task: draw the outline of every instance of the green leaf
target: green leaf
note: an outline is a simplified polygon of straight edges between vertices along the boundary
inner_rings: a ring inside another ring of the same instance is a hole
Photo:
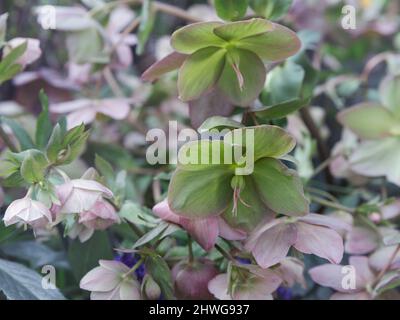
[[[154,228],[149,231],[136,241],[132,248],[133,249],[137,248],[146,244],[155,239],[161,240],[162,239],[180,229],[180,227],[176,225],[163,221],[160,223]]]
[[[112,249],[106,232],[96,231],[90,239],[83,243],[81,243],[78,239],[71,241],[68,252],[68,257],[72,270],[77,281],[80,281],[83,276],[92,269],[97,266],[100,259],[111,260],[113,259]]]
[[[49,138],[49,139],[46,150],[47,156],[49,160],[50,161],[54,163],[57,161],[58,155],[59,153],[62,149],[62,145],[63,137],[62,130],[60,126],[61,125],[57,123],[52,132]]]
[[[4,71],[0,73],[0,84],[6,81],[11,79],[17,74],[22,71],[23,67],[22,66],[18,64],[13,64],[15,65],[12,65]]]
[[[96,168],[99,172],[106,180],[108,186],[112,186],[114,181],[114,177],[115,177],[114,171],[110,163],[103,158],[97,154],[95,156],[95,166]]]
[[[309,104],[311,99],[307,98],[308,99],[293,99],[283,102],[270,106],[266,106],[261,108],[253,109],[253,110],[258,118],[265,120],[281,119]]]
[[[185,54],[191,54],[201,49],[212,46],[215,47],[221,47],[226,45],[225,41],[214,34],[213,31],[215,27],[222,25],[222,22],[202,22],[198,23],[194,23],[179,29],[172,34],[171,39],[171,45],[177,52]]]
[[[26,181],[30,183],[36,183],[44,180],[45,172],[48,165],[49,164],[44,154],[37,150],[30,150],[23,161],[21,167],[21,175],[24,179]]]
[[[154,10],[152,0],[144,0],[142,5],[142,9],[140,17],[140,23],[138,31],[138,43],[136,49],[136,53],[139,55],[143,54],[145,46],[152,31],[153,30],[156,16],[156,11]]]
[[[238,0],[214,0],[214,5],[216,9],[218,15],[221,19],[226,20],[237,20],[243,18],[246,13],[248,4],[248,0],[236,1]]]
[[[396,119],[390,111],[382,106],[371,103],[362,103],[338,113],[338,120],[343,126],[347,127],[360,137],[366,139],[377,139],[396,134],[400,134],[400,123],[399,119]]]
[[[270,31],[274,28],[272,23],[264,19],[254,18],[249,20],[227,23],[220,26],[214,28],[214,33],[219,37],[227,41],[236,41],[250,37],[266,33]],[[233,43],[236,45],[236,42]]]
[[[267,80],[267,90],[271,97],[272,103],[275,104],[281,103],[293,99],[299,98],[300,96],[301,89],[305,74],[304,70],[301,66],[290,61],[288,61],[281,67],[277,67],[272,70],[269,74]]]
[[[3,123],[9,126],[13,132],[19,143],[22,151],[24,150],[31,149],[35,147],[31,137],[29,135],[23,127],[21,126],[14,120],[3,117],[0,117],[0,124]]]
[[[262,59],[270,62],[283,60],[297,53],[301,46],[301,43],[295,32],[279,24],[273,24],[273,30],[259,35],[244,38],[234,44],[236,47],[251,51],[258,55]]]
[[[396,117],[400,119],[400,75],[394,76],[389,75],[382,81],[379,88],[380,96],[382,104],[390,110],[392,110]]]
[[[70,59],[70,61],[79,64],[92,63],[96,63],[103,64],[108,63],[109,59],[108,55],[105,51],[104,44],[104,40],[96,27],[92,27],[74,32],[69,32],[68,34],[66,43],[68,51],[68,55]]]
[[[295,146],[296,142],[294,138],[283,129],[277,126],[267,125],[261,125],[259,126],[249,127],[233,130],[225,135],[225,140],[231,141],[235,144],[244,146],[247,149],[254,148],[254,161],[265,157],[274,158],[279,158],[290,152]],[[251,147],[247,142],[247,134],[251,137],[249,131],[252,131],[254,135],[254,140],[251,140]],[[242,138],[242,141],[236,141],[235,135]]]
[[[65,253],[53,250],[47,246],[39,242],[35,241],[18,241],[16,242],[9,243],[1,246],[1,251],[4,252],[7,256],[23,260],[29,262],[32,268],[40,268],[44,266],[49,264],[53,265],[57,268],[61,268],[65,269],[69,267],[67,262]]]
[[[58,289],[44,289],[42,286],[42,277],[34,271],[20,264],[0,259],[0,289],[9,300],[63,300],[65,299]]]
[[[179,163],[178,168],[174,173],[171,179],[168,192],[168,200],[171,210],[179,214],[195,218],[195,217],[202,218],[209,216],[217,216],[226,209],[231,193],[230,182],[234,172],[232,167],[228,164],[224,164],[224,150],[229,147],[220,141],[214,141],[202,140],[185,144],[181,149],[179,153],[180,161],[185,154],[192,163],[186,164]],[[219,159],[213,159],[221,164],[213,164],[212,156],[219,155]],[[192,162],[197,160],[197,164]]]
[[[214,129],[220,131],[224,129],[234,129],[244,127],[241,123],[231,119],[225,117],[219,116],[213,116],[204,121],[202,125],[198,128],[198,132],[201,133],[209,131]]]
[[[263,202],[272,210],[276,213],[292,216],[302,216],[307,214],[309,209],[309,205],[304,195],[302,184],[300,179],[294,170],[289,169],[276,159],[268,158],[264,158],[256,161],[254,173],[252,177]]]
[[[147,255],[145,261],[145,265],[147,272],[151,275],[154,280],[160,287],[164,297],[169,300],[174,299],[173,290],[173,282],[171,272],[169,268],[167,263],[165,262],[163,258],[154,252],[153,254]]]
[[[178,89],[180,98],[184,101],[194,100],[200,97],[204,93],[212,88],[218,80],[221,75],[222,69],[224,64],[226,51],[223,49],[214,48],[210,47],[199,50],[186,59],[179,72],[178,81]]]
[[[0,75],[6,72],[8,68],[10,68],[25,52],[27,48],[27,41],[25,41],[25,42],[21,44],[14,48],[9,52],[7,54],[2,60],[0,64]]]
[[[250,6],[254,11],[256,13],[270,20],[277,20],[284,16],[288,11],[293,1],[294,0],[250,0]]]
[[[250,51],[239,49],[229,51],[221,77],[218,82],[217,85],[219,89],[232,103],[241,106],[247,106],[255,100],[261,92],[265,82],[266,72],[263,62],[258,57],[258,56]]]
[[[152,228],[156,226],[160,221],[159,219],[155,217],[150,210],[135,203],[131,201],[126,201],[121,208],[119,212],[119,216],[124,219],[134,224],[141,225]]]
[[[41,100],[42,110],[38,117],[37,121],[36,130],[36,142],[37,146],[41,149],[45,147],[47,144],[52,132],[52,126],[49,114],[48,102],[48,98],[42,89],[39,94],[40,102]]]
[[[159,61],[150,66],[141,76],[142,80],[147,81],[153,81],[157,79],[164,74],[170,72],[179,68],[184,62],[187,57],[188,56],[177,52],[173,52],[165,57]]]

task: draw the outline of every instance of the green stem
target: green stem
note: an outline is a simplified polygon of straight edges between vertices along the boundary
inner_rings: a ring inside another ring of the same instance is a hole
[[[143,262],[144,261],[142,257],[129,271],[124,274],[123,273],[123,278],[126,278],[127,277],[136,271]]]
[[[216,250],[220,252],[222,256],[228,260],[236,263],[236,260],[229,254],[231,253],[229,253],[219,245],[217,244],[215,244],[215,246]]]
[[[324,206],[327,207],[342,211],[348,212],[348,213],[352,214],[356,211],[354,209],[341,205],[342,204],[332,202],[315,196],[312,196],[310,197],[312,201]]]
[[[189,260],[189,264],[193,263],[194,259],[192,244],[192,238],[188,233],[188,250]]]
[[[10,151],[15,152],[19,152],[19,150],[17,148],[10,139],[8,135],[4,130],[0,124],[0,136],[5,144],[10,150]]]

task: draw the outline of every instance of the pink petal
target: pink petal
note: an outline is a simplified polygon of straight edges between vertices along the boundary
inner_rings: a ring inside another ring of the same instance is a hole
[[[73,128],[82,124],[86,125],[92,123],[95,119],[96,115],[96,111],[94,108],[90,107],[84,109],[73,112],[67,115],[67,128],[68,130]]]
[[[302,221],[306,223],[311,224],[327,227],[335,230],[339,232],[344,231],[350,231],[352,226],[341,219],[340,219],[330,216],[323,215],[321,214],[309,213],[308,215],[299,218],[298,221]]]
[[[369,261],[370,266],[375,270],[379,271],[386,267],[386,266],[389,262],[391,258],[394,254],[397,249],[397,245],[393,245],[393,246],[382,247],[376,251],[370,256]],[[396,255],[390,267],[390,269],[395,269],[400,268],[400,250]]]
[[[130,106],[127,100],[128,99],[105,99],[100,101],[96,107],[97,112],[104,114],[108,116],[113,119],[120,120],[125,119],[128,115],[130,110]]]
[[[218,217],[211,217],[204,219],[190,219],[182,218],[180,223],[200,245],[203,249],[207,251],[211,250],[214,246],[218,237],[219,232],[218,221]]]
[[[349,258],[349,263],[355,268],[356,272],[356,287],[359,291],[360,290],[366,287],[370,284],[375,280],[375,276],[372,272],[369,266],[368,259],[368,257],[362,256],[353,256]]]
[[[357,227],[353,227],[351,231],[346,235],[345,247],[345,251],[350,254],[360,254],[358,255],[366,254],[374,250],[378,245],[379,238],[377,234],[372,230],[367,228]]]
[[[338,292],[333,294],[330,298],[332,300],[372,300],[372,296],[365,291],[360,291],[362,292],[350,293],[342,293]]]
[[[178,224],[180,223],[180,217],[171,210],[170,210],[167,199],[166,199],[161,202],[155,205],[152,210],[157,216],[163,220]]]
[[[252,232],[247,239],[245,247],[249,251],[253,250],[258,240],[258,239],[264,232],[281,223],[283,221],[280,219],[274,219],[272,220],[264,220],[258,224],[258,225]]]
[[[285,258],[288,252],[290,247],[296,242],[297,234],[295,224],[290,224],[280,223],[263,232],[258,238],[257,242],[251,250],[259,266],[263,268],[267,268],[278,263]]]
[[[214,296],[215,297],[220,300],[232,300],[232,299],[228,292],[228,281],[227,274],[225,273],[223,274],[217,275],[216,277],[211,280],[208,284],[208,288],[209,290]]]
[[[246,238],[247,237],[247,233],[246,232],[239,229],[237,229],[233,228],[226,223],[222,218],[218,218],[219,232],[219,236],[227,240],[242,240]]]
[[[80,288],[90,291],[99,291],[104,292],[112,290],[119,284],[120,280],[119,274],[107,269],[105,269],[102,267],[97,267],[90,271],[81,279],[80,284]]]
[[[88,99],[79,99],[77,100],[70,101],[66,102],[63,102],[55,104],[50,104],[49,108],[52,113],[58,113],[56,114],[63,113],[67,113],[75,111],[84,109],[92,106],[92,101]]]
[[[98,182],[93,180],[79,179],[70,180],[75,188],[79,188],[80,189],[98,192],[100,192],[106,197],[112,198],[113,194],[111,190],[106,187]]]
[[[342,288],[342,284],[345,274],[342,273],[343,266],[339,265],[329,264],[320,265],[309,270],[309,274],[314,282],[320,285],[325,287],[329,287],[341,292],[348,292],[352,290]]]
[[[296,223],[298,233],[296,242],[293,246],[298,250],[307,254],[313,254],[326,259],[333,263],[338,263],[342,260],[344,248],[343,247],[343,242],[341,236],[335,231],[328,228],[301,222]]]

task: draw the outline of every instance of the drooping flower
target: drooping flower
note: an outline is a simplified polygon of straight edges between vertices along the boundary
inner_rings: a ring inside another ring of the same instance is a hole
[[[7,42],[4,51],[4,56],[7,56],[12,50],[26,42],[27,46],[26,51],[22,55],[22,56],[17,59],[16,63],[21,65],[24,68],[35,61],[40,57],[42,52],[40,48],[40,43],[38,39],[28,38],[14,38]]]
[[[101,199],[96,201],[96,202],[89,210],[81,212],[79,215],[79,223],[81,223],[87,227],[96,230],[104,230],[110,226],[120,221],[119,217],[116,212],[116,211],[112,205],[106,201]]]
[[[230,278],[228,273],[219,274],[209,282],[208,287],[209,291],[214,295],[214,297],[220,300],[273,300],[272,293],[278,288],[282,282],[281,278],[277,274],[270,270],[266,269],[261,269],[247,266],[247,268],[235,268],[230,272]]]
[[[3,219],[5,226],[7,226],[21,222],[29,225],[35,228],[40,228],[45,226],[52,221],[52,216],[50,210],[45,205],[38,201],[31,199],[28,195],[21,199],[15,200],[8,206]]]
[[[281,262],[286,256],[291,246],[295,248],[299,251],[308,254],[314,254],[328,260],[333,263],[340,263],[344,251],[342,238],[336,230],[350,229],[350,226],[337,219],[317,214],[311,213],[303,217],[284,217],[272,220],[266,223],[261,223],[253,232],[248,239],[245,246],[247,250],[251,251],[258,264],[263,268],[267,268]]]
[[[254,127],[242,128],[231,131],[225,135],[223,141],[211,140],[200,140],[187,143],[180,150],[178,157],[178,166],[172,177],[168,192],[168,204],[172,211],[180,216],[191,219],[202,219],[221,216],[231,227],[250,232],[265,216],[271,216],[271,211],[293,216],[300,216],[308,213],[308,202],[305,197],[300,179],[294,170],[289,169],[279,160],[294,148],[295,142],[293,138],[282,129],[275,126],[263,125]],[[238,161],[235,157],[238,151],[246,150]],[[253,132],[254,139],[250,138]],[[216,162],[214,156],[218,156]]]
[[[182,226],[206,251],[210,250],[216,243],[218,236],[228,240],[242,240],[246,238],[246,232],[239,229],[235,229],[231,227],[220,217],[211,217],[203,219],[191,219],[180,216],[174,213],[169,207],[167,200],[164,200],[153,207],[153,212],[162,219]]]
[[[386,176],[389,182],[400,185],[400,165],[398,160],[400,156],[400,96],[398,93],[400,86],[400,76],[389,76],[383,80],[380,86],[380,94],[381,104],[375,103],[362,103],[345,110],[338,114],[338,120],[341,124],[354,132],[354,133],[363,140],[350,156],[349,160],[352,170],[357,173],[369,177],[373,177]]]
[[[64,182],[64,184],[56,186],[57,195],[61,203],[61,206],[55,208],[55,211],[60,214],[80,213],[91,210],[95,203],[103,197],[109,198],[113,197],[113,193],[106,187],[94,180],[80,179],[75,179]]]
[[[142,76],[144,80],[151,81],[165,73],[179,68],[178,89],[180,98],[185,102],[199,98],[202,94],[214,89],[221,92],[233,103],[237,105],[245,106],[255,100],[264,86],[266,71],[263,61],[270,62],[283,60],[295,54],[300,49],[300,42],[295,33],[283,26],[261,19],[255,19],[230,23],[214,22],[202,22],[189,25],[178,30],[171,36],[171,45],[175,51],[149,68]]]
[[[190,262],[186,261],[182,261],[175,265],[172,270],[172,275],[174,280],[175,292],[176,296],[180,299],[199,300],[205,300],[213,298],[208,289],[208,282],[212,279],[219,273],[213,262],[210,259],[202,258]]]
[[[108,98],[106,99],[96,100],[86,99],[82,99],[54,104],[50,105],[50,111],[54,113],[61,114],[67,113],[67,125],[69,129],[74,127],[83,123],[86,124],[93,122],[96,117],[97,113],[103,114],[115,120],[121,120],[127,117],[130,111],[129,100],[122,98]]]
[[[141,300],[140,287],[139,283],[133,274],[129,274],[130,269],[125,264],[116,261],[100,260],[99,262],[100,266],[93,269],[86,274],[80,281],[80,288],[91,291],[91,300]]]
[[[322,286],[331,288],[338,291],[331,296],[331,300],[368,300],[373,299],[372,286],[376,280],[376,276],[370,268],[368,264],[368,258],[360,256],[353,256],[349,258],[350,267],[354,268],[354,272],[349,269],[349,272],[343,272],[345,266],[330,264],[324,264],[313,268],[308,271],[313,281]],[[353,279],[349,278],[352,276],[356,277]]]

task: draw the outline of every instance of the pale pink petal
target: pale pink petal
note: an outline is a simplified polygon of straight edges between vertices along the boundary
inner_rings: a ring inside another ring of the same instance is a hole
[[[90,107],[84,109],[73,112],[67,115],[67,128],[68,130],[80,125],[83,124],[87,125],[94,121],[96,116],[96,111],[94,108]]]
[[[394,255],[396,250],[397,250],[397,245],[391,245],[393,246],[389,246],[383,247],[374,252],[369,258],[369,263],[371,267],[375,270],[379,271],[386,267],[390,260]],[[400,251],[398,251],[393,260],[390,266],[390,269],[395,269],[400,268]]]
[[[283,260],[286,256],[288,252],[290,247],[296,242],[297,234],[296,227],[293,223],[287,224],[283,223],[279,223],[263,232],[259,237],[255,245],[251,251],[258,264],[263,268],[267,268],[278,263]]]
[[[314,282],[320,285],[325,287],[329,287],[341,292],[349,292],[353,290],[349,289],[344,289],[342,283],[347,273],[342,273],[343,266],[339,265],[329,264],[320,265],[309,270],[309,274]]]
[[[87,108],[92,106],[93,105],[91,100],[87,99],[80,99],[76,100],[54,104],[49,105],[49,109],[52,113],[56,113],[58,114],[63,113],[67,113]]]
[[[117,120],[121,120],[127,117],[129,113],[130,109],[130,105],[126,99],[106,99],[99,101],[97,106],[96,107],[97,112],[104,114],[112,118]]]
[[[227,240],[241,240],[246,239],[247,235],[247,233],[246,232],[239,229],[237,229],[233,228],[226,223],[222,218],[218,218],[219,232],[219,236]]]
[[[79,232],[78,236],[81,243],[83,243],[90,239],[94,233],[94,229],[89,228],[85,227],[83,227]]]
[[[91,292],[90,299],[93,300],[121,300],[120,296],[120,292],[117,287],[116,289],[111,290],[106,292]]]
[[[105,269],[106,269],[113,272],[122,274],[128,272],[130,269],[123,263],[118,261],[110,260],[99,260],[99,265]]]
[[[130,66],[132,64],[133,58],[132,51],[130,46],[124,42],[121,43],[116,46],[116,47],[115,51],[118,58],[118,62],[122,65],[121,66],[126,68]]]
[[[214,297],[220,300],[232,300],[232,299],[228,292],[228,278],[226,273],[218,275],[216,277],[211,280],[208,284],[208,288],[210,292],[214,295]]]
[[[191,219],[181,218],[180,223],[200,245],[203,249],[207,251],[211,250],[214,246],[218,237],[219,230],[218,223],[218,217],[211,217],[204,219]]]
[[[171,211],[169,207],[167,199],[166,199],[161,202],[155,205],[152,210],[157,216],[165,221],[168,221],[177,224],[179,224],[180,220],[180,216],[179,216]]]
[[[14,49],[19,46],[25,42],[27,42],[27,47],[26,51],[22,54],[22,56],[18,58],[16,62],[24,67],[29,64],[33,63],[35,61],[40,57],[42,52],[40,48],[40,43],[38,39],[28,38],[15,38],[11,40],[10,40],[5,47],[5,49],[4,56],[8,55],[10,51],[10,49]]]
[[[370,294],[365,291],[360,291],[362,292],[350,293],[342,293],[338,292],[333,294],[330,298],[332,300],[372,300],[372,298]]]
[[[299,218],[298,221],[302,221],[306,223],[322,226],[330,228],[335,230],[339,232],[344,231],[350,231],[351,229],[351,225],[345,222],[344,220],[336,218],[332,216],[323,215],[321,214],[309,213],[308,215]]]
[[[381,210],[382,215],[383,219],[392,219],[400,215],[400,201],[399,199],[390,204],[382,207]]]
[[[376,249],[378,245],[379,237],[376,232],[368,228],[357,227],[353,227],[351,231],[346,235],[345,247],[345,251],[350,254],[358,254],[360,255],[368,253]]]
[[[121,300],[142,300],[140,292],[140,287],[137,281],[133,280],[128,280],[130,281],[125,280],[125,281],[121,283],[119,291],[120,291],[120,296]]]
[[[90,291],[99,291],[104,292],[112,290],[119,284],[120,280],[120,275],[110,270],[106,269],[102,267],[97,267],[90,271],[81,279],[80,284],[80,288]]]
[[[268,284],[265,280],[260,279],[260,280],[251,287],[247,288],[241,288],[237,290],[238,291],[234,293],[234,300],[271,300],[273,299],[271,294],[269,293]]]
[[[340,235],[335,231],[328,228],[301,222],[296,222],[297,232],[297,239],[294,245],[295,248],[300,251],[307,254],[313,254],[326,259],[333,263],[338,263],[342,260],[344,248],[343,247],[343,241]]]
[[[303,274],[304,272],[304,263],[298,259],[291,257],[287,257],[281,261],[279,266],[277,270],[280,276],[283,280],[287,286],[292,287],[297,283],[301,284],[303,288],[306,288],[306,282]]]
[[[252,231],[247,240],[245,246],[248,251],[252,251],[255,246],[257,242],[259,237],[266,231],[271,228],[281,223],[283,221],[280,219],[274,219],[272,220],[264,220],[258,224],[256,228]]]
[[[97,192],[101,192],[104,197],[112,198],[113,194],[111,190],[106,187],[98,182],[93,180],[81,179],[73,179],[75,180],[71,180],[71,182],[75,188],[83,189]]]
[[[356,287],[358,290],[362,289],[366,287],[370,284],[372,284],[375,279],[375,276],[371,270],[369,266],[369,262],[368,257],[364,256],[353,256],[349,258],[349,263],[355,268],[356,272]]]
[[[22,212],[24,210],[29,206],[29,198],[23,197],[25,198],[14,200],[7,208],[3,219],[6,226],[13,224],[18,222],[18,214]]]

